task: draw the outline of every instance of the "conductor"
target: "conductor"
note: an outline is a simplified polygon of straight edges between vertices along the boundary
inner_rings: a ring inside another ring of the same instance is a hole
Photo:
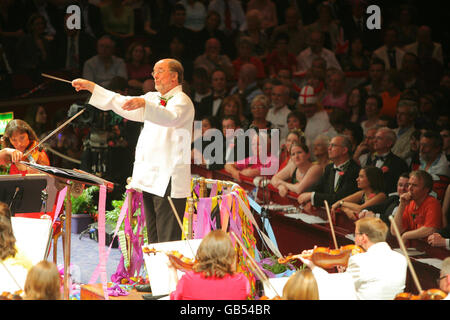
[[[132,177],[131,188],[142,190],[143,196],[148,238],[149,243],[173,241],[181,239],[181,231],[167,198],[170,195],[181,220],[185,211],[186,199],[190,193],[191,176],[190,165],[190,147],[194,116],[194,107],[190,98],[182,91],[183,73],[183,67],[179,61],[172,59],[163,59],[154,64],[153,75],[157,92],[150,92],[138,97],[124,96],[108,90],[88,80],[82,79],[76,79],[71,82],[76,91],[86,90],[92,93],[89,103],[101,110],[112,110],[119,115],[129,120],[143,122],[144,124],[137,143]]]

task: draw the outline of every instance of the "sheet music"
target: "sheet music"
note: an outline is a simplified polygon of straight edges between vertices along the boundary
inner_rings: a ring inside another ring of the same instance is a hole
[[[299,219],[306,223],[310,224],[314,224],[327,223],[327,220],[325,220],[317,216],[312,215],[303,213],[294,213],[292,214],[285,214],[285,216],[291,218],[295,219]]]
[[[415,248],[409,247],[405,249],[407,250],[408,256],[419,256],[425,254],[425,252],[424,251],[420,251]],[[395,248],[393,250],[402,254],[403,256],[403,250],[402,252],[401,248]]]
[[[435,258],[424,258],[420,259],[417,259],[415,260],[432,266],[440,270],[442,266],[443,260],[442,260]]]
[[[50,240],[52,220],[50,219],[39,219],[19,217],[11,217],[11,221],[14,235],[16,239],[16,246],[21,249],[34,265],[45,259],[48,244]]]

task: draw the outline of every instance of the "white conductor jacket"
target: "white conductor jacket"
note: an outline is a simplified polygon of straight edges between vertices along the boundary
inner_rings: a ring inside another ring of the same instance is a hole
[[[88,103],[104,111],[110,110],[127,119],[133,121],[143,122],[144,125],[137,142],[131,187],[159,196],[163,197],[170,180],[171,182],[171,198],[184,198],[190,195],[191,172],[190,165],[190,150],[194,116],[195,111],[192,101],[182,90],[182,86],[178,85],[163,96],[167,101],[166,106],[161,105],[160,100],[161,96],[159,92],[149,92],[139,97],[145,98],[145,107],[129,111],[122,109],[122,105],[128,100],[137,97],[123,96],[96,85]]]

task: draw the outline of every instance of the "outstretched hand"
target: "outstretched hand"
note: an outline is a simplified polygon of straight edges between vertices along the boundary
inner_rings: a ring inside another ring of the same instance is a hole
[[[82,90],[86,90],[92,93],[94,89],[95,85],[95,83],[91,81],[84,79],[79,78],[72,81],[72,85],[75,89],[77,92]]]
[[[129,100],[128,100],[122,105],[122,109],[129,111],[145,107],[145,99],[143,98],[133,98]]]

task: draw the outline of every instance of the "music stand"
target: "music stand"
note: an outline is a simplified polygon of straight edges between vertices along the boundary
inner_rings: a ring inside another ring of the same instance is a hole
[[[77,188],[79,191],[81,185],[86,184],[99,186],[102,185],[106,186],[108,190],[112,190],[114,186],[113,183],[96,176],[80,170],[76,170],[66,169],[30,163],[21,161],[20,163],[55,178],[61,185],[67,185],[65,216],[64,249],[64,289],[63,298],[68,301],[69,297],[69,284],[70,276],[69,272],[70,264],[71,230],[71,213],[72,207],[71,198],[72,188]]]
[[[43,199],[41,195],[43,190],[48,186],[48,177],[43,174],[23,175],[0,175],[0,200],[8,205],[11,212],[11,217],[18,213],[41,212]]]

